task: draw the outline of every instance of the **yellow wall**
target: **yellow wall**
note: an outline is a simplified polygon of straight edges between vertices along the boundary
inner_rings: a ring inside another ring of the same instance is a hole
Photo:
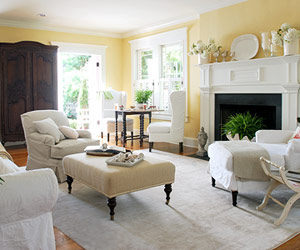
[[[245,2],[200,15],[200,19],[171,27],[123,39],[93,36],[47,31],[16,28],[4,27],[0,27],[0,34],[1,42],[14,42],[24,40],[29,40],[38,41],[47,44],[51,41],[70,42],[104,45],[108,45],[106,62],[107,70],[106,75],[107,85],[119,90],[124,90],[128,92],[128,105],[132,102],[131,90],[131,54],[130,45],[128,41],[155,34],[184,27],[188,27],[188,46],[200,39],[207,43],[209,37],[214,37],[217,43],[223,46],[223,50],[229,50],[233,39],[239,35],[251,33],[256,35],[260,40],[260,32],[265,31],[269,31],[280,28],[281,24],[286,22],[290,24],[294,27],[300,29],[300,18],[299,14],[300,4],[300,0],[249,0]],[[200,72],[197,66],[197,56],[192,56],[188,58],[188,99],[189,121],[186,125],[185,136],[195,138],[199,130],[200,120],[200,92],[199,88]],[[264,57],[261,48],[256,57]]]
[[[116,38],[103,37],[87,35],[58,32],[41,30],[27,29],[20,28],[4,27],[0,26],[0,42],[15,42],[28,40],[29,41],[36,41],[45,44],[50,44],[51,41],[61,42],[80,43],[85,44],[104,45],[108,46],[106,50],[106,80],[107,86],[111,86],[113,88],[118,90],[122,90],[122,39]]]
[[[300,29],[300,15],[299,17],[300,4],[300,0],[248,0],[248,1],[218,10],[203,14],[200,17],[200,38],[205,41],[210,37],[214,37],[218,43],[222,45],[224,50],[230,50],[233,39],[240,35],[249,33],[254,34],[260,39],[261,37],[260,32],[276,30],[280,27],[282,23],[289,23],[294,27]],[[261,47],[256,57],[256,58],[260,58],[264,56]]]
[[[249,33],[254,34],[260,39],[260,32],[266,31],[277,30],[282,24],[286,22],[290,24],[294,27],[300,29],[300,19],[299,14],[300,4],[300,0],[249,0],[245,2],[200,15],[199,20],[149,33],[127,38],[123,40],[123,88],[131,94],[131,81],[130,48],[129,40],[137,39],[143,37],[183,27],[188,27],[188,46],[200,39],[206,43],[210,37],[214,37],[218,45],[222,45],[222,50],[230,50],[233,39],[240,35]],[[188,62],[188,86],[189,96],[188,100],[189,116],[189,121],[185,127],[185,137],[195,138],[199,130],[200,118],[200,93],[199,89],[200,79],[200,69],[196,67],[197,61],[197,56],[190,56]],[[260,48],[256,58],[264,57]],[[132,100],[130,96],[128,100]]]

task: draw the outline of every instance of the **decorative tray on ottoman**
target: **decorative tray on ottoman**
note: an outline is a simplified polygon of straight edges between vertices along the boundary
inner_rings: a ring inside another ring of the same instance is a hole
[[[138,155],[134,154],[130,152],[126,152],[128,153],[119,153],[119,154],[107,159],[106,162],[109,165],[122,166],[127,167],[131,167],[144,160],[144,155],[145,154],[141,153]]]
[[[125,148],[116,146],[110,146],[105,143],[101,146],[90,146],[86,147],[84,151],[87,153],[85,154],[96,156],[111,156],[121,153],[119,152],[124,152],[124,153],[129,151],[130,153],[130,150],[126,150]]]

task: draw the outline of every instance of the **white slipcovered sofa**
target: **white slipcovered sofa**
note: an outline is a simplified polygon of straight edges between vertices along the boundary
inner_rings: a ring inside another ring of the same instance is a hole
[[[55,173],[59,182],[65,181],[66,177],[63,170],[62,161],[64,156],[71,154],[83,152],[86,147],[90,145],[99,145],[99,140],[91,139],[91,132],[84,130],[76,130],[80,137],[76,139],[70,139],[64,138],[58,142],[56,142],[53,136],[46,134],[39,133],[34,122],[50,118],[54,121],[57,127],[64,126],[69,127],[69,122],[66,116],[63,112],[55,110],[37,110],[22,114],[21,118],[24,131],[28,154],[27,168],[25,169],[30,170],[44,168],[51,168]]]
[[[52,210],[57,201],[58,191],[58,185],[56,177],[54,173],[51,169],[46,169],[27,171],[16,166],[11,160],[9,155],[0,144],[0,176],[4,181],[0,187],[0,249],[10,250],[23,249],[35,250],[39,249],[48,250],[55,250],[55,241],[53,227]]]
[[[260,181],[240,178],[234,175],[233,161],[233,157],[231,153],[223,147],[221,142],[215,142],[208,146],[208,154],[210,158],[209,165],[209,172],[212,178],[213,185],[214,187],[216,181],[224,187],[232,192],[234,206],[236,203],[236,198],[237,192],[261,191],[266,189],[269,185],[269,181]],[[288,130],[260,130],[256,132],[256,143],[263,147],[268,152],[271,161],[281,166],[285,166],[287,170],[291,170],[300,173],[300,139],[292,139],[293,133],[296,131]]]

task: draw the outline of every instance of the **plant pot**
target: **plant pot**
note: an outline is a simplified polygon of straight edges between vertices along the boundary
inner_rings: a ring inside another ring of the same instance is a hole
[[[139,109],[143,109],[144,107],[144,103],[136,103],[136,108]]]
[[[285,55],[290,55],[299,54],[299,38],[295,39],[293,41],[289,42],[284,41],[284,55],[287,56]]]

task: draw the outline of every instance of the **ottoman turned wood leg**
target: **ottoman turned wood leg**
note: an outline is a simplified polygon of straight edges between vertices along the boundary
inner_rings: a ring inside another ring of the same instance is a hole
[[[164,192],[165,190],[166,196],[166,203],[168,206],[170,198],[170,194],[172,191],[172,185],[170,184],[166,184],[165,187]]]
[[[72,177],[67,175],[67,180],[66,181],[68,185],[68,193],[71,194],[72,186],[73,178]]]
[[[115,208],[117,203],[116,202],[116,197],[112,197],[114,198],[108,198],[107,203],[107,204],[110,209],[110,219],[113,220],[114,220],[114,213],[115,215],[114,211],[114,207]]]

